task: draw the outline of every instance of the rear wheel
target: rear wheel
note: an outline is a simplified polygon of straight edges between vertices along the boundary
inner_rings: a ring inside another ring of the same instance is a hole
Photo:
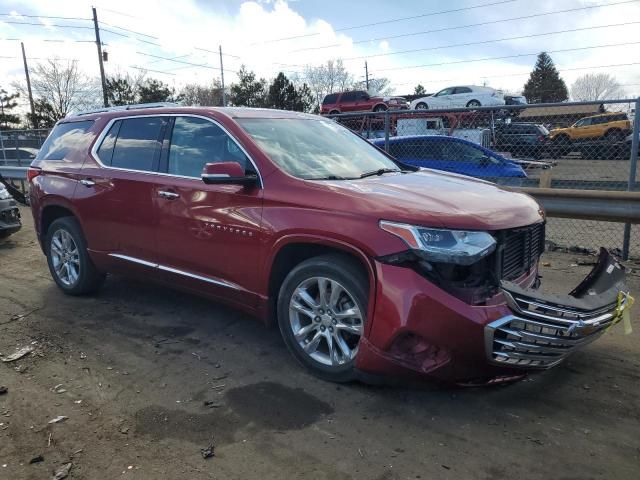
[[[331,115],[338,114],[341,112],[337,110],[331,110],[329,113]]]
[[[66,294],[75,295],[81,295],[95,291],[101,286],[106,275],[98,271],[88,255],[86,243],[80,227],[76,219],[72,217],[63,217],[54,221],[48,229],[45,241],[45,250],[50,271],[55,282]]]
[[[605,135],[606,140],[607,140],[612,143],[623,141],[625,137],[624,133],[620,130],[615,129],[617,130],[612,130],[608,131]]]
[[[385,105],[378,105],[372,110],[375,112],[383,112],[387,110],[387,106]]]
[[[472,100],[468,102],[466,106],[468,108],[480,107],[481,105],[482,104],[478,101],[476,100]]]
[[[428,109],[428,105],[427,104],[423,102],[419,102],[415,107],[416,110],[426,110]]]
[[[364,332],[364,324],[366,316],[368,281],[353,260],[343,255],[336,254],[312,258],[301,263],[288,274],[281,287],[278,300],[278,323],[286,345],[299,362],[317,376],[328,381],[345,382],[355,379],[356,375],[354,366],[360,340]]]

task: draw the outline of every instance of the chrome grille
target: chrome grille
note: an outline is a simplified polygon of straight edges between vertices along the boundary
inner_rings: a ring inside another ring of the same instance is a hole
[[[490,361],[495,364],[514,367],[539,368],[548,368],[558,363],[575,350],[582,347],[599,337],[615,320],[616,303],[598,309],[585,310],[564,306],[542,303],[536,300],[515,295],[505,292],[510,306],[515,313],[491,323],[485,327],[486,350]]]

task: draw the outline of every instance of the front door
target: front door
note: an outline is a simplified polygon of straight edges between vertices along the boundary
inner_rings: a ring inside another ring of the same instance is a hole
[[[257,270],[260,263],[260,241],[262,206],[262,190],[260,186],[224,185],[207,185],[200,179],[204,164],[226,161],[237,161],[247,172],[256,170],[243,150],[219,124],[208,118],[192,116],[178,116],[172,118],[169,130],[170,139],[161,159],[161,183],[157,188],[159,265],[171,281],[179,282],[190,288],[240,302],[253,304],[257,303]]]

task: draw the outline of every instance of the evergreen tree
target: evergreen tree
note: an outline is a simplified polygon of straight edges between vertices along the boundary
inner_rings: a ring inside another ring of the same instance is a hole
[[[313,96],[311,90],[305,82],[298,89],[281,71],[272,82],[268,90],[265,106],[271,108],[305,112],[310,110],[313,104]]]
[[[17,126],[19,124],[20,120],[19,116],[10,112],[17,106],[16,98],[20,97],[18,93],[10,94],[5,90],[0,88],[0,128],[5,129]]]
[[[417,95],[422,96],[426,95],[426,91],[424,87],[420,84],[419,84],[415,87],[414,91],[414,95]]]
[[[231,86],[230,91],[230,103],[235,106],[258,107],[264,107],[266,102],[266,80],[263,79],[257,80],[255,73],[247,70],[243,64],[238,72],[239,82]]]
[[[106,77],[107,96],[109,105],[114,106],[119,106],[132,104],[136,103],[137,86],[133,84],[127,76],[112,76],[110,77]]]
[[[179,100],[174,96],[175,90],[160,80],[152,79],[147,79],[140,86],[138,91],[139,99],[139,103],[171,102]]]
[[[30,113],[27,114],[29,124],[34,126],[34,128],[52,128],[61,117],[56,113],[56,109],[46,100],[41,98],[39,99],[35,99],[34,103],[35,117]]]
[[[562,102],[568,100],[568,90],[564,81],[560,76],[550,56],[545,52],[541,52],[538,56],[535,67],[524,87],[523,93],[529,103],[543,103]]]

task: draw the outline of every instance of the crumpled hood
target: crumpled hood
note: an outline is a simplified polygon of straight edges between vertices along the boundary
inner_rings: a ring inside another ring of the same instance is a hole
[[[422,169],[418,172],[399,174],[386,174],[382,176],[350,181],[334,181],[322,182],[336,194],[343,196],[341,203],[347,211],[375,215],[380,219],[429,226],[449,228],[463,228],[475,230],[497,230],[528,225],[543,219],[543,211],[536,201],[528,195],[507,190],[488,182],[461,175]]]

